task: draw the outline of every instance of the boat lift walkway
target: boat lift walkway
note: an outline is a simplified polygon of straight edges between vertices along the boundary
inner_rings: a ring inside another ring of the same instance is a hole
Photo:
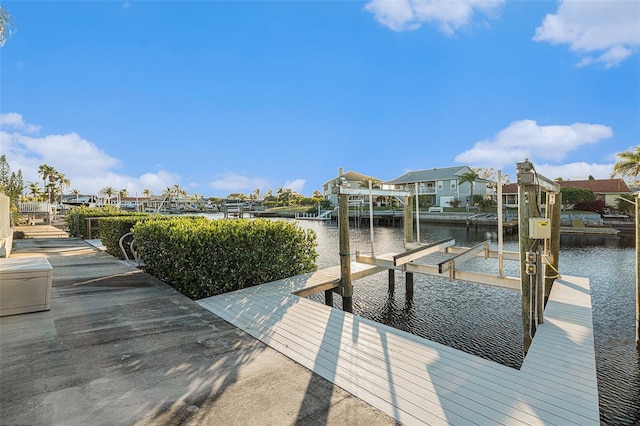
[[[329,288],[341,277],[339,267],[318,271],[200,300],[200,305],[295,361],[406,425],[438,424],[569,425],[600,425],[589,279],[565,276],[555,282],[545,312],[545,322],[539,326],[520,371],[298,296]],[[355,279],[380,271],[379,267],[353,262],[352,274]]]

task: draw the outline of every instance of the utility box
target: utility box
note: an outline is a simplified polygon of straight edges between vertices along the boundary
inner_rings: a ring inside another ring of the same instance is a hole
[[[551,223],[550,219],[540,218],[530,218],[529,223],[529,239],[551,239]]]
[[[52,267],[46,257],[32,256],[33,257],[0,258],[0,316],[4,316],[49,310],[52,284]]]

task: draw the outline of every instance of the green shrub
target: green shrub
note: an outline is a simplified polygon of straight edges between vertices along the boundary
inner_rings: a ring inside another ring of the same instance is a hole
[[[183,218],[172,218],[164,221],[146,221],[136,224],[133,231],[137,249],[144,260],[146,271],[169,284],[182,293],[193,299],[203,298],[316,270],[317,246],[315,231],[303,230],[292,222],[263,220],[211,220],[204,218],[194,218],[190,221]]]
[[[86,239],[90,237],[95,238],[100,236],[95,234],[91,236],[88,235],[87,224],[87,218],[111,217],[118,216],[129,216],[146,217],[151,216],[147,213],[139,213],[123,211],[111,206],[106,206],[102,207],[79,207],[72,209],[70,213],[64,218],[67,225],[69,237],[78,237]]]
[[[119,244],[120,238],[127,233],[132,232],[133,226],[138,222],[142,220],[148,220],[152,218],[151,216],[142,217],[139,215],[131,216],[106,217],[102,217],[98,219],[101,243],[106,247],[106,251],[112,255],[121,259],[125,259]],[[130,260],[133,256],[129,244],[125,243],[124,246]],[[131,238],[125,241],[130,242]]]

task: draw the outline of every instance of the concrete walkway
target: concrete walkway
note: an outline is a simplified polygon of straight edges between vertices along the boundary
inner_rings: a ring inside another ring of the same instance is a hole
[[[226,322],[160,281],[132,267],[124,266],[111,256],[78,239],[60,238],[17,239],[11,257],[46,255],[53,268],[53,285],[50,311],[0,318],[0,424],[61,425],[144,424],[281,425],[294,424],[315,425],[368,425],[395,424],[394,420]]]

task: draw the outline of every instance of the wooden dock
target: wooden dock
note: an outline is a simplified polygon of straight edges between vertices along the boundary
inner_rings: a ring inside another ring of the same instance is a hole
[[[297,362],[407,425],[470,424],[536,425],[541,424],[572,425],[600,425],[599,413],[589,279],[570,277],[556,280],[545,311],[545,323],[540,325],[521,369],[517,370],[306,299],[296,295],[327,288],[321,286],[339,277],[339,268],[319,271],[200,300],[199,304]],[[379,271],[375,266],[352,263],[354,276],[364,276]]]

